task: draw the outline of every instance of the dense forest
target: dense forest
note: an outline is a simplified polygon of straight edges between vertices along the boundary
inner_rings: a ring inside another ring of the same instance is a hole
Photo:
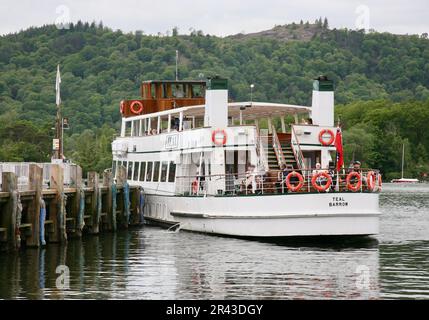
[[[263,34],[239,35],[224,38],[208,35],[194,29],[188,34],[181,34],[177,28],[166,34],[146,35],[141,31],[126,33],[111,30],[101,24],[77,22],[68,29],[57,29],[53,24],[0,37],[0,161],[49,161],[56,108],[54,83],[57,63],[61,64],[62,80],[61,93],[64,115],[70,119],[70,129],[66,131],[66,155],[87,170],[101,170],[111,165],[110,143],[119,127],[119,100],[138,97],[141,80],[152,79],[173,79],[175,75],[175,50],[180,52],[179,75],[181,79],[202,78],[218,74],[230,79],[230,99],[246,101],[249,97],[249,84],[254,83],[253,100],[311,105],[312,78],[323,73],[336,82],[336,111],[343,123],[346,160],[358,159],[368,166],[381,168],[388,177],[397,176],[400,169],[402,143],[406,143],[407,175],[417,176],[429,171],[429,135],[427,131],[429,120],[429,41],[426,35],[402,35],[341,29],[329,29],[328,22],[320,19],[313,23],[304,22],[275,27],[268,37]]]

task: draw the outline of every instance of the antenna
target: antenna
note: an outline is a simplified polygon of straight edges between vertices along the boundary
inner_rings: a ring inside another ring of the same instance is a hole
[[[176,78],[175,76],[177,82],[178,80],[178,66],[179,52],[180,51],[176,50],[176,74],[175,72]]]

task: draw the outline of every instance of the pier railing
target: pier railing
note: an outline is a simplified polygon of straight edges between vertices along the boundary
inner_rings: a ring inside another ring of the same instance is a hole
[[[380,172],[374,169],[344,169],[338,172],[327,169],[313,169],[301,170],[300,169],[287,171],[271,170],[263,172],[250,172],[238,174],[225,174],[198,176],[180,176],[176,178],[176,194],[188,196],[230,196],[275,194],[296,193],[325,193],[348,192],[381,192],[382,180]]]

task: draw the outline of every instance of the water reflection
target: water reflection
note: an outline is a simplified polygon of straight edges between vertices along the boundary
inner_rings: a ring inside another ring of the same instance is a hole
[[[378,248],[341,249],[299,246],[291,247],[279,242],[275,243],[216,237],[185,232],[171,233],[150,226],[144,229],[98,237],[86,237],[83,241],[75,240],[64,246],[50,245],[42,250],[27,250],[15,255],[7,255],[0,261],[0,298],[59,299],[68,298],[191,299],[229,299],[244,298],[257,299],[347,298],[379,298],[378,277]],[[70,290],[56,290],[56,266],[66,264],[70,270]],[[359,275],[355,271],[362,265],[369,268],[368,288],[360,289],[355,285]]]
[[[381,199],[383,214],[381,226],[382,232],[378,238],[358,238],[312,239],[254,240],[219,237],[180,231],[176,233],[153,227],[99,236],[88,236],[81,240],[73,239],[67,246],[51,245],[39,250],[24,250],[16,254],[1,254],[0,259],[0,298],[13,299],[69,299],[80,298],[103,299],[311,299],[331,299],[429,298],[429,226],[429,188],[398,190],[387,187]],[[70,268],[70,290],[60,290],[56,288],[56,267],[63,264]]]

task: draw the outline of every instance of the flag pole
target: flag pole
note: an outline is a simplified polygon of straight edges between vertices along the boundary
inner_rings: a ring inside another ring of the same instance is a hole
[[[58,141],[58,147],[56,151],[55,149],[55,155],[56,159],[62,159],[63,151],[63,141],[62,123],[61,108],[60,87],[61,80],[60,71],[60,66],[58,63],[57,67],[56,84],[55,88],[56,90],[56,104],[57,108],[56,123],[56,132],[55,137]]]

